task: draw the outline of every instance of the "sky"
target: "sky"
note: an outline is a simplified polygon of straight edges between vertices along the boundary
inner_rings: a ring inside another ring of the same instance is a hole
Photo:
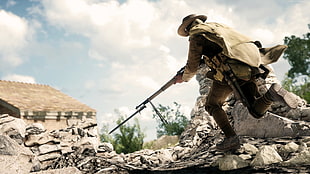
[[[268,47],[283,43],[284,37],[293,35],[301,36],[309,31],[308,25],[310,21],[310,1],[304,0],[262,0],[256,1],[238,0],[99,0],[0,0],[0,79],[49,85],[97,110],[97,120],[100,128],[102,124],[108,124],[110,129],[114,127],[119,115],[115,113],[115,109],[128,116],[135,112],[135,107],[156,91],[165,83],[172,78],[179,69],[185,65],[187,59],[188,45],[188,38],[177,35],[177,29],[184,17],[190,14],[203,14],[208,16],[207,21],[223,23],[231,27],[255,40],[261,41],[264,47]],[[188,118],[199,94],[199,86],[194,77],[190,82],[174,85],[165,91],[152,101],[156,105],[160,104],[172,106],[175,101],[182,106],[181,110]],[[152,115],[151,108],[148,104],[146,109],[136,116],[146,136],[145,140],[151,140],[156,138],[156,122]],[[279,80],[283,79],[290,66],[283,58],[272,65]]]

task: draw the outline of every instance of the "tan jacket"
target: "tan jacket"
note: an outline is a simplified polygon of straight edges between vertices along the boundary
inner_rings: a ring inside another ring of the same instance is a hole
[[[253,42],[254,41],[245,36],[237,32],[231,28],[221,24],[213,22],[207,23],[200,23],[196,25],[191,28],[189,33],[190,40],[188,58],[187,62],[183,76],[183,81],[189,81],[196,73],[199,66],[200,59],[201,59],[203,54],[202,50],[204,45],[200,45],[198,42],[197,44],[194,36],[201,35],[208,40],[214,43],[222,48],[221,54],[223,54],[227,57],[240,61],[250,66],[254,67],[258,67],[262,64],[269,64],[277,61],[281,55],[288,46],[282,45],[278,45],[274,47],[268,48],[263,48],[259,49]]]

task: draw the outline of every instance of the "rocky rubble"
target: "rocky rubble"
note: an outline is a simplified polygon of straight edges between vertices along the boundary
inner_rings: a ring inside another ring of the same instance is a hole
[[[204,109],[204,103],[211,81],[204,78],[205,74],[205,68],[201,68],[197,78],[200,85],[200,95],[191,114],[191,120],[187,128],[180,137],[179,143],[175,146],[166,149],[154,150],[146,149],[128,154],[117,154],[110,143],[100,143],[97,132],[97,124],[90,120],[85,119],[81,122],[76,122],[66,129],[47,132],[41,124],[26,125],[22,120],[6,115],[0,115],[0,173],[29,173],[38,174],[71,173],[75,174],[92,173],[96,174],[113,173],[202,173],[211,172],[251,173],[310,173],[310,140],[309,107],[303,100],[296,96],[299,107],[291,111],[281,103],[275,103],[267,114],[262,119],[254,119],[241,104],[232,96],[226,100],[225,109],[231,120],[243,143],[240,149],[235,152],[222,153],[215,150],[215,146],[223,137],[214,120]],[[274,77],[270,77],[264,83],[275,81]]]

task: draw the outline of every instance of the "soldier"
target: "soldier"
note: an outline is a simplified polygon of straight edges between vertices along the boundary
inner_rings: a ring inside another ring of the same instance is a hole
[[[222,106],[226,99],[233,91],[235,95],[243,96],[247,104],[249,112],[256,118],[261,118],[269,108],[273,101],[280,100],[284,102],[291,107],[296,107],[296,102],[292,102],[290,93],[285,90],[278,84],[272,84],[266,93],[262,95],[259,94],[255,79],[262,75],[260,68],[263,68],[268,64],[276,62],[287,47],[284,45],[279,45],[269,48],[262,48],[260,42],[254,41],[230,28],[222,24],[211,22],[205,22],[208,16],[191,14],[185,17],[178,29],[178,34],[185,37],[189,36],[189,49],[187,63],[185,67],[184,73],[176,77],[176,83],[188,82],[196,73],[202,59],[210,69],[206,76],[212,79],[213,83],[206,100],[205,109],[214,119],[223,132],[225,136],[224,140],[220,143],[216,145],[216,148],[221,151],[235,150],[240,148],[240,141],[238,136],[229,122],[228,118]],[[240,89],[239,93],[233,89]],[[265,72],[264,79],[267,76]],[[231,81],[233,78],[234,82]]]

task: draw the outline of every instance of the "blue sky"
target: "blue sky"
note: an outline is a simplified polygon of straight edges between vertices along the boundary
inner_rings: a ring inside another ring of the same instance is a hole
[[[303,0],[262,0],[258,1],[236,0],[158,0],[154,1],[140,0],[117,1],[112,0],[0,0],[0,79],[50,85],[86,104],[97,110],[97,119],[99,124],[108,123],[112,129],[118,116],[114,114],[114,109],[118,109],[126,115],[133,113],[136,106],[159,88],[177,72],[186,63],[188,43],[186,38],[177,35],[176,30],[183,18],[190,13],[204,14],[208,16],[208,21],[214,21],[223,23],[232,27],[255,40],[260,40],[265,47],[282,44],[285,36],[295,35],[299,36],[309,32],[308,25],[310,21],[310,2]],[[175,101],[182,105],[183,111],[188,117],[199,94],[197,81],[193,78],[190,82],[175,85],[153,100],[155,104],[171,105]],[[142,127],[147,135],[147,140],[155,138],[155,132],[156,123],[152,116],[150,106],[138,116]],[[290,67],[286,61],[282,59],[272,65],[279,80],[281,80]]]

